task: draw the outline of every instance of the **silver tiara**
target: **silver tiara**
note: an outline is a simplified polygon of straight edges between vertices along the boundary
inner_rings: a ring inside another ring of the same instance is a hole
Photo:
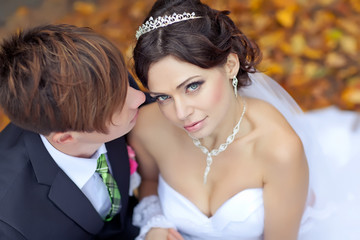
[[[150,17],[149,20],[142,24],[136,32],[136,36],[137,40],[141,37],[140,36],[146,33],[161,27],[165,27],[174,23],[175,23],[192,19],[201,18],[203,17],[196,16],[194,12],[190,13],[183,12],[185,13],[179,14],[175,13],[169,16],[167,15],[157,17],[154,21],[153,17]]]

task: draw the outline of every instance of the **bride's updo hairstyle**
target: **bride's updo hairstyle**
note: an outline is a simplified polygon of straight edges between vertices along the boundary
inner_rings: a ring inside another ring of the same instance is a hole
[[[239,82],[238,87],[249,85],[250,81],[247,74],[255,72],[255,67],[261,60],[261,53],[257,45],[251,41],[237,28],[232,20],[228,17],[229,11],[221,11],[215,10],[204,4],[199,0],[158,0],[153,6],[144,23],[151,17],[155,19],[161,16],[194,12],[197,18],[178,22],[143,33],[139,38],[133,53],[135,64],[135,71],[138,77],[144,86],[148,88],[148,73],[150,65],[160,60],[164,57],[171,55],[182,61],[187,62],[206,69],[221,66],[227,62],[227,56],[231,53],[237,53],[240,63],[240,69],[237,75]]]

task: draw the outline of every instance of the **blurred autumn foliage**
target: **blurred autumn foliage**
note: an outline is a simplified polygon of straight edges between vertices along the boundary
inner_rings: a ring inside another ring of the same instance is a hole
[[[258,43],[263,52],[264,59],[259,69],[272,77],[282,85],[297,101],[304,110],[315,109],[331,105],[335,105],[343,109],[360,111],[360,0],[209,0],[202,0],[212,7],[221,10],[231,10],[230,16],[245,34]],[[24,7],[19,8],[8,22],[6,26],[13,26],[11,30],[28,25],[41,14],[43,18],[48,16],[47,21],[72,24],[80,26],[88,26],[112,40],[124,54],[130,70],[132,65],[131,59],[132,51],[136,40],[134,34],[155,0],[134,0],[130,1],[122,0],[76,1],[47,0],[39,9],[31,9]],[[8,120],[0,112],[0,130]],[[63,5],[70,5],[68,11]],[[4,36],[4,31],[0,32]]]

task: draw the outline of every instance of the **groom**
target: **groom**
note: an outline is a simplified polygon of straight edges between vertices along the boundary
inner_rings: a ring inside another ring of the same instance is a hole
[[[129,160],[124,136],[135,125],[138,108],[145,100],[144,94],[128,85],[128,76],[124,61],[118,49],[107,40],[89,29],[66,25],[47,25],[21,32],[2,42],[0,49],[0,105],[12,122],[0,134],[0,240],[41,240],[134,239],[139,230],[132,225],[132,210],[136,200],[129,196],[129,181],[130,173]],[[104,167],[106,176],[99,170],[100,163]],[[108,179],[112,180],[112,186],[109,185]]]

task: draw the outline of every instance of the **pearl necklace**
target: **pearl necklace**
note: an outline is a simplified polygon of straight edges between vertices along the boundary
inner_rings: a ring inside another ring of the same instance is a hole
[[[193,137],[189,134],[189,135],[192,139],[195,146],[201,149],[202,152],[207,155],[206,162],[207,166],[206,166],[204,174],[204,184],[206,184],[208,175],[210,170],[210,167],[213,161],[212,157],[217,155],[221,152],[225,150],[234,140],[235,136],[239,131],[240,124],[246,111],[246,107],[245,100],[243,100],[243,109],[242,113],[238,122],[233,129],[233,130],[232,134],[227,137],[226,142],[220,145],[218,149],[214,149],[210,151],[205,147],[201,145],[200,141],[198,139]]]

